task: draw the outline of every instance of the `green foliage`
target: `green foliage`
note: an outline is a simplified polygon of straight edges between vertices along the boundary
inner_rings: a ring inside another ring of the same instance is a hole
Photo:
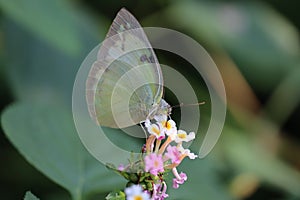
[[[30,32],[11,21],[6,19],[3,23],[5,28],[4,33],[7,41],[6,43],[5,56],[8,62],[6,63],[8,67],[5,70],[10,86],[13,90],[13,94],[19,99],[24,100],[34,100],[38,99],[42,101],[60,102],[62,101],[69,102],[71,98],[73,84],[77,70],[84,57],[85,53],[93,47],[91,44],[96,44],[96,40],[95,37],[87,32],[81,31],[82,27],[78,31],[85,42],[84,46],[82,46],[80,56],[70,56],[66,51],[62,52],[34,36]],[[93,29],[93,25],[89,28]]]
[[[241,173],[246,172],[254,174],[260,179],[265,181],[285,190],[291,194],[295,195],[300,197],[300,173],[295,170],[279,159],[270,153],[265,151],[262,147],[257,147],[253,141],[253,138],[249,137],[245,134],[241,134],[235,130],[230,129],[226,131],[228,137],[224,139],[225,145],[224,145],[226,153],[230,162],[236,167],[236,171]]]
[[[34,104],[30,103],[20,103],[12,105],[6,109],[2,116],[2,126],[8,138],[26,159],[33,165],[51,179],[69,191],[74,199],[85,199],[84,197],[96,192],[107,192],[116,187],[120,187],[125,184],[120,178],[108,170],[96,160],[85,150],[78,137],[73,125],[72,116],[60,105],[42,105],[36,102]]]
[[[112,192],[107,195],[106,200],[125,200],[125,193],[121,191],[117,192]]]
[[[25,195],[24,200],[39,200],[39,198],[38,198],[29,191],[27,191]]]
[[[295,63],[298,63],[298,58],[300,51],[299,40],[297,31],[294,26],[273,10],[268,6],[260,2],[240,2],[230,3],[226,2],[192,1],[185,2],[179,1],[166,9],[164,14],[168,21],[173,27],[182,29],[183,28],[191,33],[194,37],[207,43],[215,48],[221,48],[226,50],[235,60],[239,65],[239,67],[251,84],[259,91],[269,91],[281,81],[284,76],[282,75],[287,75],[289,71],[295,68]],[[265,74],[272,75],[265,79],[265,76],[260,76],[257,74]]]
[[[45,41],[49,44],[62,51],[74,56],[78,56],[81,50],[85,45],[81,39],[82,38],[78,30],[80,27],[78,22],[84,15],[74,8],[75,7],[65,0],[42,1],[36,0],[27,0],[11,1],[1,0],[0,5],[5,15],[19,24],[33,34]]]
[[[5,89],[8,93],[12,93],[15,103],[5,109],[1,118],[2,128],[10,142],[29,163],[53,181],[67,190],[73,199],[93,199],[99,196],[111,200],[125,200],[124,192],[113,192],[124,188],[126,181],[101,164],[84,148],[77,135],[71,113],[71,98],[74,79],[81,62],[89,51],[100,42],[108,28],[102,19],[107,18],[101,11],[96,14],[86,8],[78,2],[63,0],[0,0],[1,14],[1,26],[0,61],[1,67],[0,80],[8,85]],[[171,199],[200,199],[207,200],[216,199],[225,200],[234,198],[228,189],[232,181],[237,175],[245,173],[253,174],[260,181],[256,187],[268,186],[281,193],[289,199],[299,199],[300,178],[299,171],[291,164],[299,162],[298,145],[287,156],[292,161],[286,162],[280,158],[285,142],[275,134],[280,131],[280,126],[287,121],[299,103],[299,32],[290,22],[269,6],[256,2],[182,1],[173,1],[166,4],[152,2],[155,9],[148,20],[152,26],[163,26],[180,30],[200,41],[214,52],[225,52],[224,55],[229,55],[255,91],[268,97],[272,94],[266,108],[279,123],[271,125],[261,116],[256,119],[263,128],[259,129],[253,118],[246,122],[246,126],[237,123],[231,115],[234,110],[229,110],[229,115],[224,132],[213,153],[203,160],[191,161],[185,160],[178,172],[183,171],[188,175],[188,181],[177,190],[167,188]],[[142,141],[112,129],[106,129],[107,137],[116,145],[136,152],[140,150]],[[125,6],[109,3],[109,23],[116,10]],[[127,8],[135,14],[140,12],[141,4],[130,3],[135,9]],[[30,200],[39,199],[28,191],[23,199]],[[239,119],[247,115],[248,111],[242,110],[234,116]],[[204,89],[195,82],[193,86],[200,92]],[[170,174],[167,185],[172,185],[172,175]],[[271,133],[274,137],[270,141],[265,139]],[[145,17],[144,8],[139,20]],[[206,113],[200,117],[209,119]],[[131,180],[129,174],[121,174]],[[256,128],[252,133],[251,125]],[[240,85],[234,79],[233,84]],[[268,148],[268,144],[277,150]],[[103,3],[104,9],[108,4]],[[12,99],[8,98],[4,102]]]

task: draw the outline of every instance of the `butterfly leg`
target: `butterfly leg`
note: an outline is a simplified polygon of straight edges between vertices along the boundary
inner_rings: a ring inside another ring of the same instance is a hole
[[[148,135],[143,124],[145,121],[142,121],[139,123],[145,134],[145,140],[147,141],[148,136],[146,135]],[[145,143],[146,143],[146,142],[145,141]]]
[[[146,121],[140,121],[140,125],[142,128],[145,134],[145,138],[147,138],[147,134],[148,135],[146,130],[145,129],[144,125],[142,124]]]

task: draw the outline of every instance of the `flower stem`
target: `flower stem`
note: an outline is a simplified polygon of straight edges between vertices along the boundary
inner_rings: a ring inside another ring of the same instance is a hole
[[[159,149],[161,142],[161,140],[156,140],[155,149],[156,154],[157,153]]]
[[[172,142],[172,140],[170,136],[169,136],[165,142],[163,144],[159,150],[158,154],[163,154],[163,153],[168,145]]]
[[[152,146],[156,137],[154,135],[150,135],[146,142],[146,151],[148,155],[151,151],[152,149]]]
[[[178,166],[187,155],[188,154],[185,154],[181,155],[179,160],[181,161],[177,163],[174,163],[170,164],[165,167],[167,169],[172,169]]]
[[[181,180],[181,179],[180,175],[179,175],[176,167],[175,166],[172,170],[173,173],[177,180]]]

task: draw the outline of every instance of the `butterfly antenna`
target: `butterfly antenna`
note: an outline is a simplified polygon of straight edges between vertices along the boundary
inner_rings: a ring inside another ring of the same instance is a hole
[[[170,107],[173,108],[171,109],[180,107],[193,106],[203,105],[206,103],[204,102],[198,102],[200,103],[189,104],[185,104],[181,103],[177,105]]]

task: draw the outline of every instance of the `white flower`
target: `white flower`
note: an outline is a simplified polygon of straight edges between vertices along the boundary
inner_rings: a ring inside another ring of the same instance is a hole
[[[157,123],[161,129],[161,131],[165,133],[167,135],[171,137],[172,141],[174,141],[176,137],[177,131],[177,129],[175,121],[171,120],[167,120],[167,115],[157,115],[153,117],[157,122]]]
[[[191,159],[195,159],[199,156],[191,152],[190,151],[188,148],[187,150],[186,154],[187,153],[189,158]]]
[[[159,125],[155,124],[151,124],[151,125],[147,127],[148,132],[152,135],[153,135],[158,139],[160,140],[165,138],[165,134],[161,127],[159,126],[160,124]]]
[[[195,134],[194,132],[190,132],[188,135],[185,131],[181,130],[178,130],[175,140],[176,143],[188,142],[194,139],[195,139]]]
[[[150,195],[148,193],[144,192],[143,191],[142,187],[139,185],[133,185],[125,189],[126,199],[127,200],[150,200]]]
[[[178,147],[177,145],[178,150],[182,153],[180,154],[187,155],[190,159],[194,159],[198,157],[197,155],[193,153],[188,149],[185,149],[181,146],[183,145],[179,145]]]
[[[173,120],[169,120],[167,121],[163,124],[164,130],[167,136],[168,135],[171,139],[173,141],[174,141],[176,137],[177,133],[177,129],[176,124]]]

